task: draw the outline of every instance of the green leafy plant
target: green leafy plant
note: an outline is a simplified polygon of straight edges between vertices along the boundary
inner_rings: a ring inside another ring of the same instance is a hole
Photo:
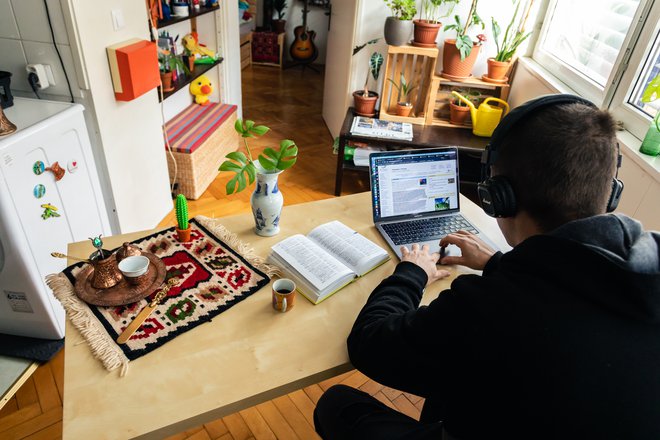
[[[646,103],[650,103],[656,100],[660,99],[660,75],[657,75],[652,79],[646,87],[642,95],[641,101]],[[660,111],[657,111],[654,120],[657,130],[660,131]]]
[[[421,5],[421,9],[420,18],[430,23],[438,23],[441,18],[449,16],[453,11],[454,7],[458,4],[460,0],[422,0]],[[444,4],[448,6],[448,11],[442,15],[440,12],[441,8]]]
[[[189,228],[188,206],[186,197],[182,194],[178,194],[176,198],[175,207],[175,211],[179,230],[185,230]]]
[[[476,106],[479,104],[482,98],[482,94],[479,90],[467,88],[468,89],[456,89],[455,91],[460,94],[468,100],[470,101]],[[450,95],[450,102],[457,106],[464,107],[469,106],[463,101],[453,95]]]
[[[283,20],[285,14],[284,10],[287,8],[287,4],[286,0],[273,0],[273,7],[276,12],[277,12],[278,20]]]
[[[401,20],[412,20],[417,12],[416,0],[384,0],[386,4],[391,11],[393,16]]]
[[[186,75],[190,75],[190,71],[188,68],[183,62],[181,58],[173,55],[169,51],[165,52],[162,52],[159,57],[159,66],[161,72],[169,72],[175,70],[179,68],[184,71]]]
[[[474,43],[472,39],[467,33],[473,26],[479,26],[482,30],[485,28],[485,24],[478,14],[477,11],[478,0],[472,0],[471,6],[464,24],[458,14],[454,16],[454,23],[449,25],[445,26],[445,30],[454,30],[456,33],[456,47],[459,51],[462,60],[463,60],[470,55]],[[477,44],[483,43],[486,39],[485,35],[481,34],[477,36],[478,40]]]
[[[240,151],[231,152],[225,156],[228,160],[224,161],[219,168],[220,171],[229,171],[235,173],[234,177],[230,179],[226,185],[226,191],[228,195],[242,191],[250,184],[254,182],[257,171],[257,166],[254,160],[248,143],[247,138],[254,138],[262,136],[268,132],[269,128],[263,125],[255,125],[254,121],[238,119],[235,124],[234,128],[242,137],[247,155]],[[272,172],[283,171],[293,166],[297,162],[298,148],[294,141],[287,139],[280,141],[279,149],[267,148],[258,157],[258,165],[264,172]]]
[[[417,87],[411,83],[407,82],[403,73],[401,73],[398,85],[396,82],[389,78],[388,79],[398,91],[398,95],[397,102],[402,103],[409,104],[409,96],[412,91]]]
[[[492,31],[497,50],[497,53],[494,59],[501,62],[507,62],[511,60],[519,45],[527,39],[533,32],[524,33],[524,26],[530,9],[532,5],[533,1],[528,4],[524,11],[523,10],[518,18],[518,14],[521,1],[515,1],[516,5],[514,13],[506,29],[501,44],[499,38],[501,33],[501,29],[496,20],[491,17]],[[518,22],[516,29],[513,29],[516,19]]]

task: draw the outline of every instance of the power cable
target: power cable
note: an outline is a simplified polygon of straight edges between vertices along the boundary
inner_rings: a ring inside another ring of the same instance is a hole
[[[70,81],[59,50],[56,42],[50,14],[47,0],[44,0],[45,10],[46,8],[46,14],[48,22],[53,43],[54,46],[64,73],[68,88],[71,98],[71,102],[74,103],[74,99],[71,86]],[[37,92],[34,93],[38,96]]]

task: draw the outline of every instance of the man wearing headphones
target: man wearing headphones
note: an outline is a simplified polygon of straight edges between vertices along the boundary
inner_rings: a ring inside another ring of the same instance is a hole
[[[620,214],[607,214],[615,209],[624,185],[616,178],[620,160],[613,118],[587,101],[574,95],[547,95],[521,105],[504,118],[493,135],[482,159],[485,174],[477,190],[485,212],[495,218],[512,250],[504,254],[492,250],[477,237],[464,231],[442,238],[440,245],[457,244],[463,255],[442,257],[441,264],[459,264],[483,271],[481,275],[461,275],[428,306],[418,307],[426,286],[450,273],[435,266],[440,256],[418,246],[403,250],[402,263],[373,292],[357,319],[347,342],[352,365],[379,383],[426,398],[419,422],[387,407],[367,394],[345,386],[331,387],[319,400],[315,414],[316,429],[324,439],[396,439],[405,438],[462,439],[660,439],[660,233],[643,231],[641,223]]]

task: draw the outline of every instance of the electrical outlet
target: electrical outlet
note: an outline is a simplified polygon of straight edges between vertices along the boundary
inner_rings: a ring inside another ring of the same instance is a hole
[[[38,89],[42,90],[52,86],[56,85],[52,69],[50,65],[36,64],[29,64],[25,67],[28,74],[33,73],[37,76],[37,81],[36,85]]]

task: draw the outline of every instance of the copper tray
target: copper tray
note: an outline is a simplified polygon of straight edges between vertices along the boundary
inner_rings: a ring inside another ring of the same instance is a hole
[[[106,289],[99,289],[92,287],[91,281],[94,270],[92,265],[86,265],[76,276],[75,292],[78,297],[87,303],[100,306],[118,306],[132,303],[144,298],[160,287],[165,279],[166,275],[166,269],[165,265],[160,258],[151,253],[143,252],[142,255],[146,256],[150,261],[146,275],[142,281],[137,285],[130,285],[124,278],[116,285]]]

